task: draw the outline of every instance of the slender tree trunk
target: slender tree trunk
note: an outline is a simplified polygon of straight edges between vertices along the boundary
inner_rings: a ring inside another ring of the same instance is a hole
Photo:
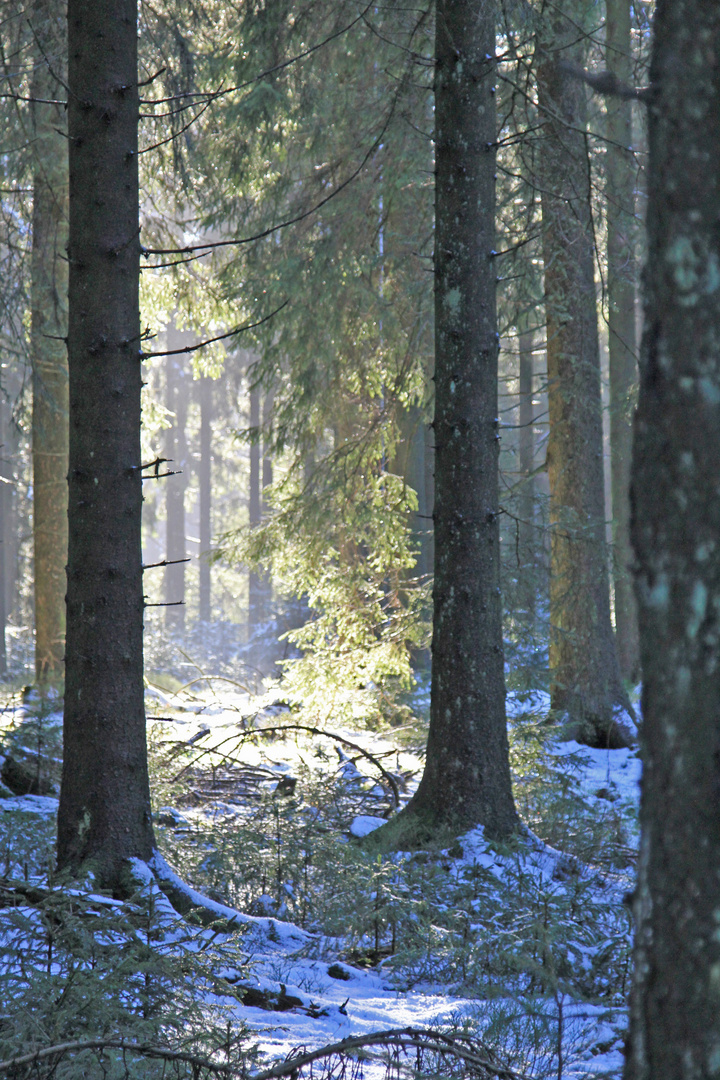
[[[204,376],[199,383],[200,408],[201,414],[200,437],[199,494],[199,531],[200,535],[199,578],[199,618],[201,622],[211,622],[211,569],[209,555],[212,539],[212,430],[213,408],[213,380]]]
[[[632,416],[637,390],[634,223],[634,168],[631,150],[632,136],[631,102],[621,98],[609,98],[607,104],[607,220],[611,466],[614,558],[614,591],[617,652],[622,677],[634,683],[639,677],[639,648],[637,612],[630,569],[631,562],[629,485],[632,449]],[[608,67],[627,85],[632,84],[632,67],[629,0],[607,0],[606,37]]]
[[[3,386],[6,396],[0,403],[0,493],[2,500],[2,530],[0,536],[2,546],[0,554],[3,582],[3,601],[5,613],[5,628],[11,615],[18,605],[18,563],[20,526],[17,501],[17,478],[15,466],[20,450],[20,434],[13,412],[12,401],[22,388]]]
[[[534,521],[535,507],[534,458],[534,444],[533,421],[534,416],[533,397],[534,368],[533,363],[534,331],[525,329],[519,333],[519,415],[518,464],[522,487],[518,505],[518,546],[520,559],[518,599],[522,618],[531,632],[535,625],[537,581],[537,539]]]
[[[12,532],[12,473],[10,465],[8,430],[11,422],[9,402],[0,398],[0,673],[4,674],[7,670],[6,632],[9,610],[9,583],[10,543]]]
[[[428,533],[433,523],[429,517],[433,508],[428,509],[426,482],[426,441],[424,417],[423,411],[417,405],[402,410],[399,419],[399,441],[394,459],[389,466],[391,471],[403,477],[408,486],[414,490],[417,496],[418,508],[411,516],[411,527],[412,535],[417,551],[417,559],[415,567],[410,576],[428,577],[432,572],[432,565],[428,557]]]
[[[618,719],[617,710],[630,708],[619,670],[610,613],[605,517],[600,364],[594,274],[594,240],[590,201],[590,168],[585,135],[586,101],[584,84],[563,68],[562,60],[580,61],[576,24],[555,9],[545,19],[553,39],[538,44],[537,80],[543,132],[540,144],[547,345],[549,418],[548,461],[551,530],[550,645],[551,695],[553,708],[571,719],[573,735],[593,745],[627,745],[632,735]]]
[[[498,340],[496,330],[494,245],[496,116],[494,104],[495,4],[489,0],[439,0],[436,19],[435,134],[436,155],[435,244],[435,558],[431,714],[425,769],[419,788],[404,812],[386,827],[389,842],[420,845],[441,835],[482,824],[491,837],[507,837],[518,825],[511,789],[506,726],[499,568],[497,382]]]
[[[166,434],[167,457],[171,460],[169,468],[176,474],[167,479],[166,498],[166,543],[167,559],[172,563],[165,568],[164,584],[165,588],[165,626],[170,633],[183,634],[185,627],[185,576],[187,552],[185,502],[187,482],[188,454],[186,436],[188,401],[188,377],[185,367],[185,356],[167,357],[167,407],[173,415],[173,424]],[[167,332],[168,349],[181,348],[186,342],[187,335],[178,332],[172,323]]]
[[[68,157],[65,108],[34,102],[31,338],[33,405],[32,422],[35,649],[36,679],[41,688],[61,681],[64,677],[67,526],[68,413],[67,326],[67,279]],[[36,45],[32,97],[49,101],[64,96],[66,56],[65,5],[53,0],[36,0],[32,15],[32,29]]]
[[[270,508],[265,491],[273,482],[272,435],[271,431],[273,421],[274,399],[274,391],[272,387],[263,397],[262,406],[262,426],[263,430],[262,453],[262,463],[261,518],[266,516]],[[272,578],[267,570],[260,579],[260,588],[262,596],[261,607],[263,620],[267,620],[271,616],[273,595]]]
[[[120,887],[126,859],[151,857],[153,838],[147,765],[143,682],[140,430],[141,370],[139,296],[137,0],[68,0],[70,200],[68,353],[70,382],[69,553],[63,771],[58,821],[58,865],[74,871],[90,861],[101,886]]]
[[[720,6],[697,0],[659,0],[655,15],[649,117],[648,261],[645,271],[645,320],[632,478],[633,541],[638,564],[637,579],[643,683],[641,845],[634,908],[637,924],[626,1080],[710,1080],[720,1075],[720,726],[720,500],[717,493],[720,456],[720,118]]]
[[[259,438],[254,438],[250,445],[249,492],[248,514],[250,526],[259,524],[262,510],[261,495],[261,447]],[[264,620],[262,585],[261,576],[255,571],[249,571],[248,617],[250,634]],[[256,386],[250,390],[250,426],[257,434],[261,421],[261,406],[260,391]]]

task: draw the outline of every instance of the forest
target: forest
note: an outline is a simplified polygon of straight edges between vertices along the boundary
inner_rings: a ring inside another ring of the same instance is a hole
[[[0,1080],[423,1080],[720,1080],[720,5],[697,0],[0,0]]]

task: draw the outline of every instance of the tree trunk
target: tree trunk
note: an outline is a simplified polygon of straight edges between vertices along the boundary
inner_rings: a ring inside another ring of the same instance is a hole
[[[261,420],[260,392],[258,387],[252,387],[250,391],[250,428],[254,431],[256,436],[250,444],[249,465],[249,493],[248,516],[250,526],[259,524],[261,517],[261,447],[259,439],[259,431]],[[262,581],[260,575],[252,569],[249,574],[248,615],[249,630],[251,634],[264,619],[263,604]]]
[[[18,605],[18,561],[20,524],[18,510],[16,464],[20,455],[20,433],[13,412],[12,402],[21,391],[21,386],[10,386],[4,384],[5,395],[0,402],[0,544],[0,564],[2,576],[2,601],[5,614],[3,632],[11,615]]]
[[[536,612],[536,597],[538,582],[536,562],[537,550],[537,538],[534,520],[535,508],[533,405],[533,390],[534,372],[533,363],[534,335],[532,329],[519,331],[519,417],[518,461],[521,487],[521,493],[517,503],[519,520],[518,531],[519,569],[518,594],[519,616],[530,632],[534,631]]]
[[[209,557],[212,539],[212,451],[213,379],[206,377],[201,377],[199,384],[200,410],[201,414],[200,435],[199,492],[199,534],[200,544],[199,567],[199,618],[201,622],[209,623],[211,619],[211,569]]]
[[[431,714],[425,769],[419,788],[405,811],[386,827],[389,843],[418,845],[481,823],[492,838],[508,837],[518,825],[511,789],[506,726],[499,568],[497,385],[498,340],[496,331],[494,246],[496,117],[494,103],[495,5],[489,0],[439,0],[436,21],[435,141],[436,149],[435,310],[435,558]]]
[[[546,20],[553,40],[538,45],[538,95],[543,131],[539,146],[545,281],[549,417],[548,462],[551,531],[550,642],[551,695],[553,710],[570,718],[572,735],[592,745],[626,746],[632,738],[616,711],[630,708],[619,670],[610,614],[605,518],[600,364],[594,274],[594,240],[590,201],[590,169],[585,135],[586,101],[584,84],[562,67],[562,60],[582,61],[577,45],[577,23],[557,14]]]
[[[187,480],[188,454],[186,436],[188,401],[188,376],[185,370],[185,357],[181,355],[167,357],[167,407],[173,415],[172,427],[166,431],[166,455],[170,460],[169,469],[176,474],[167,478],[166,494],[166,545],[167,559],[172,563],[165,568],[164,582],[165,590],[165,626],[169,633],[181,635],[185,629],[185,575],[187,552],[186,533],[185,498]],[[188,334],[179,333],[172,323],[167,332],[168,350],[181,348],[187,343]]]
[[[630,101],[620,98],[609,98],[607,102],[607,228],[610,415],[615,620],[618,660],[623,678],[634,683],[639,677],[639,646],[637,612],[630,569],[632,561],[629,492],[632,445],[632,418],[637,390],[636,335],[635,321],[634,180],[635,173],[632,155],[632,118]],[[627,85],[633,83],[629,0],[607,0],[606,38],[607,66]]]
[[[645,315],[632,479],[632,534],[636,557],[643,686],[641,844],[634,908],[637,924],[626,1080],[695,1080],[720,1076],[720,720],[720,501],[717,494],[720,445],[720,87],[716,60],[720,55],[720,6],[697,0],[659,0],[655,14],[649,121],[648,258],[645,274]]]
[[[58,865],[74,872],[89,861],[101,886],[120,887],[126,859],[151,857],[153,842],[147,763],[143,688],[140,427],[141,373],[139,298],[137,0],[68,0],[70,201],[69,234],[69,316],[68,339],[70,398],[69,542],[64,757],[58,823]]]
[[[31,342],[33,399],[32,422],[35,651],[36,680],[41,688],[60,682],[64,678],[66,569],[67,555],[68,383],[66,335],[67,331],[67,262],[68,168],[65,108],[34,102],[31,322]],[[37,99],[53,100],[64,95],[66,56],[64,5],[54,0],[36,0],[32,16],[32,28],[37,50],[31,96]]]
[[[8,439],[9,428],[12,423],[10,405],[4,398],[0,398],[0,673],[4,674],[7,670],[6,630],[9,611],[9,596],[8,579],[10,575],[10,543],[12,532],[12,496],[13,488]]]

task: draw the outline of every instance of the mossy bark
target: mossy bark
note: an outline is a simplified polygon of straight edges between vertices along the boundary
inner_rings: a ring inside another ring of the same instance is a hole
[[[33,201],[31,279],[31,340],[33,401],[32,422],[35,656],[36,679],[41,688],[61,682],[64,676],[67,533],[68,406],[67,323],[68,150],[65,106],[44,103],[65,97],[66,38],[64,5],[52,0],[39,0],[34,6],[31,19],[36,53],[32,85],[33,107]]]
[[[720,1076],[720,502],[717,495],[720,445],[720,6],[699,0],[659,0],[655,16],[649,111],[648,258],[645,270],[645,314],[631,491],[633,540],[638,565],[637,578],[643,686],[641,844],[634,908],[636,919],[635,959],[625,1080],[709,1080]]]
[[[69,553],[63,771],[58,820],[58,865],[73,871],[92,863],[101,886],[121,887],[127,858],[150,859],[153,846],[145,731],[142,630],[143,606],[141,543],[142,491],[140,445],[141,354],[139,296],[137,0],[68,0],[70,196],[68,345],[70,390]]]
[[[576,22],[555,9],[548,19],[537,48],[537,79],[542,132],[539,148],[547,336],[548,396],[550,425],[547,454],[551,520],[550,649],[551,698],[554,711],[570,720],[572,735],[592,745],[628,745],[631,734],[618,718],[617,710],[630,708],[618,665],[610,613],[608,554],[606,545],[600,367],[594,263],[594,235],[590,201],[591,181],[586,135],[586,95],[583,83],[565,68],[562,61],[582,62]]]

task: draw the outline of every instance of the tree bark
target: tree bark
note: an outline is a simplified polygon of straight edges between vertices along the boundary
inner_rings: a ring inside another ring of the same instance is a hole
[[[492,838],[508,837],[519,824],[511,791],[506,722],[499,570],[497,385],[498,341],[496,327],[494,245],[496,121],[494,99],[495,53],[495,5],[489,0],[439,0],[436,21],[435,141],[436,148],[435,247],[435,558],[431,714],[425,769],[419,788],[404,812],[388,825],[388,841],[416,846],[481,823]]]
[[[533,362],[534,334],[532,330],[524,329],[518,334],[519,356],[519,415],[518,464],[522,487],[518,504],[518,548],[520,557],[518,599],[521,617],[530,631],[534,630],[536,615],[537,571],[536,567],[537,539],[534,521],[535,507],[533,405],[533,392],[534,370]]]
[[[188,453],[186,435],[188,400],[188,378],[185,368],[185,356],[168,356],[166,372],[167,408],[173,415],[172,427],[166,431],[166,455],[170,460],[169,468],[175,475],[168,477],[166,492],[166,545],[167,559],[172,563],[165,568],[164,582],[165,590],[165,627],[170,633],[182,635],[185,629],[185,576],[187,551],[186,532],[185,495],[187,484]],[[167,330],[168,349],[182,348],[190,335],[178,332],[173,322]]]
[[[250,444],[249,455],[249,491],[248,518],[250,526],[259,524],[262,510],[261,495],[261,445],[259,439],[259,432],[261,421],[261,401],[259,388],[255,386],[250,388],[250,427],[257,435]],[[248,626],[251,634],[264,619],[262,581],[261,576],[252,569],[249,574],[248,613]]]
[[[547,454],[551,521],[550,654],[552,708],[571,720],[571,734],[592,745],[627,746],[632,738],[616,711],[631,708],[620,675],[611,622],[605,522],[600,363],[594,273],[594,240],[590,201],[591,181],[586,139],[586,95],[583,83],[563,68],[561,60],[582,61],[576,24],[557,11],[547,18],[548,39],[537,44],[538,97],[543,131],[539,146],[547,334],[548,395],[550,425]]]
[[[10,405],[3,397],[0,401],[0,673],[4,674],[7,670],[6,630],[9,612],[9,601],[10,553],[12,530],[12,500],[13,486],[8,441],[9,428],[12,423]]]
[[[58,867],[75,871],[90,862],[102,887],[119,888],[127,858],[149,859],[153,843],[147,763],[143,688],[140,427],[141,371],[139,299],[137,0],[68,0],[70,200],[69,233],[69,311],[68,344],[70,389],[69,541],[64,756],[58,823]]]
[[[198,478],[199,486],[199,534],[200,543],[199,566],[199,618],[201,622],[209,623],[211,619],[211,569],[209,556],[212,540],[212,453],[213,379],[203,376],[199,382],[199,389],[201,420],[200,425],[200,458]]]
[[[659,0],[655,16],[649,113],[648,261],[645,271],[645,315],[631,493],[643,677],[641,844],[634,908],[637,926],[626,1080],[695,1080],[720,1076],[720,738],[720,501],[717,494],[720,453],[720,110],[720,6],[698,0]]]
[[[637,611],[631,574],[632,552],[630,537],[630,514],[629,491],[632,448],[632,418],[637,392],[635,277],[634,164],[632,154],[632,116],[630,100],[610,97],[607,101],[607,254],[611,463],[614,564],[614,597],[617,652],[622,677],[633,684],[640,676]],[[626,86],[633,83],[629,0],[607,0],[606,37],[607,68],[615,73]]]
[[[36,679],[41,688],[58,683],[64,678],[66,566],[67,558],[68,380],[66,336],[67,330],[67,299],[68,159],[65,107],[33,102],[33,205],[31,275],[31,340],[33,400],[32,421],[35,655]],[[36,99],[52,100],[64,96],[66,57],[65,9],[57,0],[36,0],[32,15],[32,28],[36,49],[32,96]]]

